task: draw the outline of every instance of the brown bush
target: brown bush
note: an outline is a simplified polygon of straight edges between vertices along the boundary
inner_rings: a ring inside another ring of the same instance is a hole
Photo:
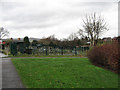
[[[119,47],[120,45],[117,43],[114,43],[110,44],[106,44],[93,47],[88,53],[89,54],[87,54],[89,59],[92,63],[92,64],[106,68],[116,72],[118,72],[119,65],[120,59],[120,52],[119,54],[120,48]]]

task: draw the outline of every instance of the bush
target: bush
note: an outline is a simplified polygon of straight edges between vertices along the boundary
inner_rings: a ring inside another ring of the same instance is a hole
[[[4,53],[6,56],[8,52],[7,50],[3,50],[2,53]]]
[[[120,45],[117,43],[114,43],[110,44],[106,44],[93,47],[87,54],[87,55],[89,59],[92,63],[92,64],[106,68],[116,72],[117,70],[118,72],[118,67],[120,60],[120,52],[119,54],[120,48],[119,47]]]
[[[28,54],[32,54],[32,49],[26,49],[26,53]]]
[[[13,41],[10,45],[10,51],[13,56],[16,55],[17,55],[17,44],[14,42]]]

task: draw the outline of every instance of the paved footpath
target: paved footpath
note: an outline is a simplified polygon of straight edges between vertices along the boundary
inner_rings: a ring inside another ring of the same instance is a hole
[[[0,57],[0,89],[2,89],[2,59]]]
[[[25,88],[22,83],[20,78],[13,64],[14,63],[12,63],[10,58],[2,58],[2,88]]]

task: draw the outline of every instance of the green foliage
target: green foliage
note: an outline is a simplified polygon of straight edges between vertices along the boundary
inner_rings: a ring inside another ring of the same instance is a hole
[[[26,48],[28,48],[30,44],[29,39],[27,36],[25,37],[24,38],[24,43]]]
[[[37,40],[33,40],[32,45],[33,46],[37,46],[38,42]]]
[[[32,54],[32,49],[26,49],[26,53],[28,54]]]
[[[54,45],[55,44],[51,41],[49,45],[49,46],[53,47]]]
[[[21,54],[25,54],[24,53],[25,48],[24,43],[19,43],[19,50]]]
[[[13,41],[10,45],[10,51],[13,56],[17,55],[17,44],[14,42]]]
[[[16,59],[12,59],[12,61],[16,68],[19,74],[24,85],[29,88],[117,88],[118,86],[118,78],[117,74],[114,73],[92,65],[91,64],[87,58],[18,58]]]

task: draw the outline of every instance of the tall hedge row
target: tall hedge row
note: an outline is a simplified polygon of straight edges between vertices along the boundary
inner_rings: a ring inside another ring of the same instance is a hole
[[[120,52],[119,54],[120,50],[120,44],[116,43],[111,43],[113,44],[106,44],[93,47],[88,53],[88,55],[87,53],[88,57],[92,64],[103,67],[104,68],[106,68],[116,72],[119,73],[120,58]]]

